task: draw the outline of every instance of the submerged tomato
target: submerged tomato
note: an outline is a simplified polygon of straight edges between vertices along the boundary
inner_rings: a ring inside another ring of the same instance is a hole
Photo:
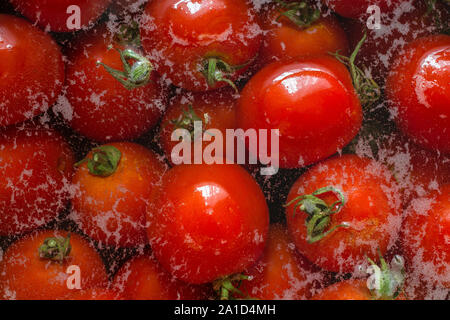
[[[391,12],[401,4],[405,0],[321,0],[334,11],[340,15],[345,17],[352,18],[360,18],[366,15],[369,7],[375,5],[379,8],[381,13],[386,13]],[[372,11],[369,13],[373,13]]]
[[[361,127],[362,119],[362,109],[348,72],[345,66],[333,58],[325,56],[318,57],[300,58],[286,62],[275,62],[265,67],[249,81],[242,92],[237,110],[238,128],[249,129],[279,129],[279,160],[281,168],[296,168],[306,166],[324,159],[332,155],[349,143],[356,135]],[[269,143],[268,151],[272,149]]]
[[[1,77],[0,86],[0,127],[15,124],[31,118],[45,111],[55,103],[62,89],[64,78],[64,65],[59,47],[51,37],[32,25],[26,20],[10,15],[0,14],[0,73]]]
[[[237,165],[180,165],[167,172],[163,178],[162,186],[151,202],[148,211],[148,234],[154,254],[163,267],[179,279],[191,283],[205,283],[240,272],[254,263],[263,252],[269,224],[268,208],[262,191],[254,180],[244,169]]]
[[[372,295],[370,291],[367,286],[367,280],[363,279],[358,280],[348,280],[336,283],[324,289],[320,292],[312,297],[312,300],[372,300]]]

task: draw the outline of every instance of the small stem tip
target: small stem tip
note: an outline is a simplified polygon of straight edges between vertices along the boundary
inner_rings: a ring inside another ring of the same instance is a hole
[[[233,81],[228,78],[230,76],[236,71],[246,66],[248,64],[237,66],[232,66],[227,63],[221,59],[217,58],[209,58],[205,61],[202,73],[203,73],[209,86],[213,88],[215,87],[217,82],[224,82],[231,86],[237,93],[239,92],[236,86]]]
[[[227,300],[248,299],[253,299],[239,289],[243,281],[249,280],[249,277],[242,274],[236,274],[227,277],[221,278],[213,282],[213,288],[217,294],[220,300]]]
[[[301,28],[306,28],[310,26],[314,23],[319,19],[321,15],[320,10],[314,8],[306,2],[293,2],[287,3],[281,0],[274,0],[279,4],[281,8],[281,12],[277,19],[278,22],[283,16],[287,18],[296,25]]]
[[[69,255],[71,250],[70,239],[70,231],[66,238],[62,237],[51,237],[44,240],[43,244],[39,247],[38,251],[39,253],[39,257],[43,259],[48,259],[54,261],[63,262],[65,258]]]
[[[112,146],[104,145],[106,146],[101,146],[92,150],[92,158],[86,158],[79,162],[74,165],[78,167],[87,162],[87,166],[90,173],[96,176],[107,177],[113,174],[117,170],[121,157],[121,152],[116,147]]]

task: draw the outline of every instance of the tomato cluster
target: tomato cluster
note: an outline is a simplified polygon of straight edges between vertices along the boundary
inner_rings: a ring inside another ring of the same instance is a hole
[[[361,299],[446,299],[450,295],[450,46],[448,1],[434,0],[271,0],[45,0],[12,0],[0,9],[0,299],[71,299],[75,300],[166,299]],[[192,154],[184,155],[182,165],[173,155],[182,138],[195,150],[213,154],[217,163],[201,162]],[[255,140],[245,133],[242,148],[221,144],[230,131],[247,133],[256,130]],[[261,158],[261,145],[277,159],[274,176],[259,170],[267,165]],[[196,141],[198,122],[205,140]],[[275,134],[268,143],[260,132]],[[174,140],[175,131],[188,132]],[[242,152],[246,163],[237,163]],[[210,141],[220,145],[212,150]]]

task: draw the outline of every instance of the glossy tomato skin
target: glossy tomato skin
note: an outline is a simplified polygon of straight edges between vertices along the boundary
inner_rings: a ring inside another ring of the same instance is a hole
[[[0,263],[0,298],[5,299],[30,300],[54,300],[63,299],[73,291],[67,287],[67,281],[69,274],[65,272],[69,266],[74,265],[79,266],[81,273],[81,289],[106,286],[107,282],[107,276],[105,267],[99,255],[90,243],[80,236],[76,234],[72,233],[70,238],[71,250],[69,254],[63,263],[40,258],[38,250],[45,239],[53,237],[67,237],[67,231],[53,231],[41,231],[27,236],[14,243],[6,250]]]
[[[381,13],[386,13],[391,12],[405,0],[324,0],[322,1],[334,11],[340,15],[349,18],[357,19],[367,15],[367,10],[370,6],[375,5],[379,7]]]
[[[237,98],[235,93],[230,87],[201,93],[195,93],[184,91],[171,100],[161,122],[160,141],[167,159],[173,164],[171,155],[174,148],[179,142],[171,139],[172,134],[178,127],[173,122],[183,118],[183,113],[189,110],[190,105],[197,118],[198,116],[203,124],[203,131],[208,133],[208,130],[219,130],[225,139],[227,129],[236,129],[236,112]],[[204,155],[206,147],[212,142],[203,140],[202,151]],[[191,147],[192,156],[191,163],[194,163],[194,141]],[[224,147],[221,154],[226,157],[226,146],[224,142]],[[211,131],[211,141],[215,140],[214,135]]]
[[[28,232],[47,223],[58,216],[69,200],[69,191],[73,172],[74,156],[69,146],[56,131],[28,123],[19,127],[11,127],[6,130],[0,131],[0,148],[1,152],[0,161],[0,216],[0,236],[8,236]]]
[[[45,111],[55,103],[62,89],[64,81],[64,65],[60,49],[51,37],[32,25],[26,20],[10,15],[0,14],[0,71],[2,78],[0,85],[1,108],[0,113],[0,127],[16,124],[31,118]]]
[[[133,300],[194,300],[207,299],[212,290],[209,286],[197,286],[187,284],[176,279],[164,270],[156,260],[148,253],[135,257],[124,264],[115,276],[113,283],[113,288],[122,294],[126,299]]]
[[[150,82],[144,86],[128,90],[107,72],[103,66],[97,65],[98,61],[118,70],[124,70],[118,51],[113,49],[108,49],[109,44],[124,50],[112,40],[113,36],[107,30],[104,25],[86,34],[82,35],[68,52],[67,75],[66,83],[67,87],[66,97],[69,103],[70,115],[65,117],[69,124],[74,130],[91,139],[103,142],[112,141],[131,140],[138,137],[150,129],[158,122],[166,103],[166,92],[162,85],[156,72],[152,72]],[[64,116],[66,112],[62,112]]]
[[[86,163],[80,166],[74,176],[73,182],[77,190],[72,200],[73,210],[73,217],[83,231],[93,239],[107,246],[132,247],[146,244],[147,240],[145,228],[146,221],[145,217],[148,197],[159,182],[166,168],[153,152],[140,145],[128,142],[107,144],[117,148],[121,153],[121,158],[117,170],[111,175],[107,177],[96,176],[90,173]],[[92,158],[92,153],[86,157]]]
[[[279,224],[275,224],[270,226],[266,247],[263,255],[259,262],[252,267],[244,274],[252,278],[247,281],[243,281],[239,289],[253,298],[264,300],[302,300],[310,298],[323,280],[323,275],[295,250],[295,246],[292,242],[285,227]]]
[[[359,131],[362,121],[362,109],[348,72],[344,65],[333,58],[325,56],[300,58],[285,62],[276,62],[267,66],[260,71],[250,80],[242,91],[237,110],[237,122],[239,128],[248,129],[278,129],[280,134],[279,141],[279,160],[281,168],[296,168],[306,166],[324,159],[332,155],[349,143]]]
[[[307,243],[306,212],[296,211],[294,216],[294,205],[290,205],[286,210],[287,225],[297,249],[309,260],[325,270],[344,273],[355,271],[358,266],[367,264],[367,256],[375,261],[378,255],[377,248],[384,255],[397,239],[401,221],[401,201],[398,187],[388,169],[381,164],[369,159],[359,157],[355,155],[346,155],[330,159],[318,164],[298,179],[292,187],[288,197],[288,203],[298,196],[310,194],[321,188],[332,186],[343,192],[346,202],[341,211],[331,216],[331,222],[327,230],[337,225],[348,224],[347,228],[341,227],[317,242]],[[330,205],[338,200],[335,196],[326,194],[322,198]]]
[[[444,153],[450,154],[450,111],[448,107],[450,103],[450,36],[442,35],[437,35],[419,39],[409,44],[405,49],[405,55],[399,56],[387,80],[386,88],[387,96],[391,104],[391,108],[397,123],[402,131],[416,143],[426,148]]]
[[[94,23],[107,8],[112,0],[28,0],[10,0],[14,7],[18,11],[33,22],[37,24],[43,29],[56,32],[65,32],[76,31],[69,28],[67,22],[73,14],[72,9],[69,14],[67,12],[69,7],[75,5],[79,7],[81,15],[80,17],[81,21],[80,28],[84,28]]]
[[[262,191],[250,175],[238,165],[181,165],[170,169],[163,178],[162,186],[155,195],[147,215],[149,226],[147,230],[154,254],[163,267],[180,280],[195,284],[207,283],[222,277],[241,272],[257,261],[264,249],[269,223],[268,208]]]
[[[243,66],[227,77],[233,81],[243,74],[255,58],[260,48],[262,39],[261,32],[256,16],[246,0],[203,0],[197,1],[191,0],[183,1],[175,0],[161,1],[153,0],[146,6],[141,24],[141,36],[143,47],[160,74],[171,80],[175,85],[191,91],[205,91],[228,85],[224,82],[218,82],[213,86],[208,85],[202,71],[208,58],[219,58],[232,66]]]

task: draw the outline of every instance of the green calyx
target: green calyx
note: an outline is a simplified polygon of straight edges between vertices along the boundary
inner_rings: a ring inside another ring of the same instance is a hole
[[[364,71],[358,67],[355,63],[356,58],[362,46],[367,38],[367,34],[364,34],[363,38],[359,42],[350,57],[347,57],[339,54],[339,51],[335,53],[329,53],[349,68],[353,83],[353,84],[363,106],[370,106],[377,102],[381,97],[381,91],[379,85]]]
[[[316,243],[332,233],[337,229],[343,227],[350,227],[346,224],[343,224],[335,226],[328,230],[331,220],[331,216],[339,212],[344,206],[346,202],[344,195],[341,191],[333,187],[326,187],[317,190],[309,195],[302,195],[297,197],[285,205],[286,208],[294,204],[293,213],[295,217],[297,210],[307,214],[308,216],[306,220],[307,238],[308,243]],[[332,193],[339,199],[331,205],[329,205],[323,200],[317,197],[328,193]]]
[[[210,119],[208,114],[206,113],[203,114],[203,120],[195,111],[192,105],[189,105],[187,109],[183,110],[181,115],[176,119],[169,120],[171,124],[174,125],[175,129],[184,129],[189,131],[193,140],[194,137],[194,122],[199,121],[200,121],[206,125],[210,123]]]
[[[43,243],[38,250],[40,258],[60,262],[62,263],[66,257],[70,254],[71,249],[70,240],[70,231],[66,238],[62,237],[53,237],[45,239]]]
[[[370,267],[372,271],[368,273],[374,273],[374,285],[371,291],[374,300],[392,300],[397,298],[400,294],[402,292],[405,278],[404,259],[400,256],[396,255],[392,260],[389,266],[384,259],[379,250],[379,255],[380,265],[378,265],[368,257],[368,260],[371,265]]]
[[[118,81],[127,89],[130,90],[144,86],[148,84],[150,80],[150,75],[153,70],[153,66],[148,59],[131,49],[127,49],[123,50],[119,49],[115,49],[119,52],[123,67],[123,71],[114,69],[103,63],[98,60],[97,65],[103,66],[109,74],[110,74]],[[131,60],[135,62],[131,64],[129,62]]]
[[[275,0],[276,3],[279,4],[282,12],[277,19],[278,22],[283,16],[287,18],[296,25],[301,28],[306,28],[310,26],[314,23],[319,19],[321,15],[320,10],[314,8],[306,2],[293,2],[287,3],[281,0]]]
[[[252,300],[252,298],[239,289],[243,281],[248,281],[249,277],[242,274],[236,274],[230,276],[219,279],[213,282],[213,288],[217,295],[220,300],[243,300],[241,299]]]
[[[76,168],[87,162],[87,166],[90,173],[96,176],[105,177],[112,175],[116,171],[121,158],[121,152],[116,147],[112,146],[104,145],[106,146],[101,146],[92,150],[92,158],[86,158],[79,162],[75,164]]]
[[[202,73],[206,79],[207,83],[211,88],[215,87],[217,82],[224,82],[231,86],[237,93],[239,92],[236,86],[233,81],[228,78],[233,75],[233,73],[247,65],[232,66],[227,63],[220,58],[210,57],[205,60],[203,69]]]

